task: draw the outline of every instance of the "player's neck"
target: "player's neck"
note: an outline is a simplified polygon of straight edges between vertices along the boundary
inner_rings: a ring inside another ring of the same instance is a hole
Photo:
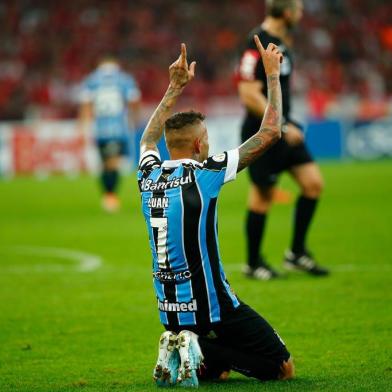
[[[262,24],[262,28],[271,35],[279,38],[283,41],[287,40],[289,32],[286,24],[284,20],[280,18],[274,18],[270,16],[267,16]]]
[[[171,150],[170,153],[170,160],[174,160],[189,159],[194,160],[198,162],[200,162],[200,159],[199,154],[195,154],[190,151],[183,151],[175,150]]]

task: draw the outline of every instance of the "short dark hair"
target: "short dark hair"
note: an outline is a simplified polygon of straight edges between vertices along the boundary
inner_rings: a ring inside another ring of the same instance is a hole
[[[192,125],[202,121],[206,118],[202,113],[191,110],[192,111],[180,112],[176,113],[166,120],[165,125],[165,130],[167,131],[174,130],[178,130],[187,126],[188,125]]]
[[[284,16],[284,11],[289,8],[295,8],[296,2],[296,0],[266,0],[266,11],[267,15],[269,15],[275,18],[280,18]]]

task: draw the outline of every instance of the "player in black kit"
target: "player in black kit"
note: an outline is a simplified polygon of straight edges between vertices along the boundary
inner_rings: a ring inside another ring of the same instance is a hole
[[[301,126],[292,119],[291,114],[290,80],[293,68],[293,59],[290,51],[292,40],[291,29],[298,24],[302,16],[303,10],[302,0],[266,0],[266,9],[267,15],[263,23],[251,32],[238,69],[238,89],[240,98],[247,111],[242,127],[242,141],[247,140],[259,126],[264,114],[267,102],[267,87],[264,67],[252,37],[256,34],[264,46],[272,43],[278,46],[284,58],[281,68],[281,81],[283,105],[283,116],[282,139],[250,166],[249,171],[251,182],[248,201],[248,213],[246,223],[247,245],[247,264],[244,271],[247,276],[263,280],[267,280],[277,277],[278,273],[267,264],[260,251],[268,211],[271,206],[276,183],[281,172],[288,171],[299,186],[301,193],[296,204],[294,220],[294,233],[290,250],[285,251],[284,266],[288,269],[295,269],[305,271],[313,275],[327,275],[328,270],[316,264],[306,246],[306,236],[322,190],[323,182],[320,171],[304,143]]]

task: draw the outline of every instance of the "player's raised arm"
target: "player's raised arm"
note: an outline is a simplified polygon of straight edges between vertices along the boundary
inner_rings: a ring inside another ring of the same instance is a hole
[[[162,100],[154,112],[149,121],[143,134],[140,145],[141,155],[144,151],[151,150],[157,150],[157,144],[162,135],[165,121],[170,117],[171,111],[175,104],[177,99],[181,94],[185,86],[194,78],[196,62],[192,62],[188,67],[187,58],[186,46],[183,42],[181,45],[181,53],[179,57],[169,68],[170,81],[169,86]]]
[[[276,45],[270,43],[266,49],[264,49],[258,37],[255,34],[254,39],[263,61],[264,66],[267,78],[268,94],[268,103],[259,131],[239,147],[239,162],[237,171],[244,169],[261,155],[265,151],[280,139],[281,135],[282,119],[282,98],[280,82],[280,64],[282,60],[282,55]]]

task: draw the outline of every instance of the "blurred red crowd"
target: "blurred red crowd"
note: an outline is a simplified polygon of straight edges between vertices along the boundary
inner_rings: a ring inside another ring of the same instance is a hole
[[[70,0],[66,2],[56,2],[49,0],[16,0],[0,3],[0,119],[7,120],[37,117],[52,118],[68,118],[75,117],[77,88],[80,81],[92,70],[103,55],[112,54],[117,55],[125,69],[133,73],[139,84],[145,101],[153,101],[159,99],[167,84],[167,66],[177,57],[180,42],[187,42],[189,58],[197,60],[197,78],[187,91],[194,99],[205,100],[212,96],[235,95],[232,76],[242,47],[250,30],[263,20],[264,11],[263,0],[223,0],[217,1],[197,0]],[[305,0],[305,17],[296,34],[296,74],[294,86],[297,92],[309,95],[315,115],[335,96],[341,94],[354,94],[364,97],[384,97],[392,93],[392,3],[381,0]]]
[[[385,114],[386,106],[385,98],[392,96],[392,2],[381,0],[305,0],[306,14],[296,38],[297,57],[295,86],[298,91],[307,94],[313,116],[321,118],[326,105],[339,96],[351,96],[353,100],[359,101],[359,111],[358,116],[362,118],[371,118]]]

